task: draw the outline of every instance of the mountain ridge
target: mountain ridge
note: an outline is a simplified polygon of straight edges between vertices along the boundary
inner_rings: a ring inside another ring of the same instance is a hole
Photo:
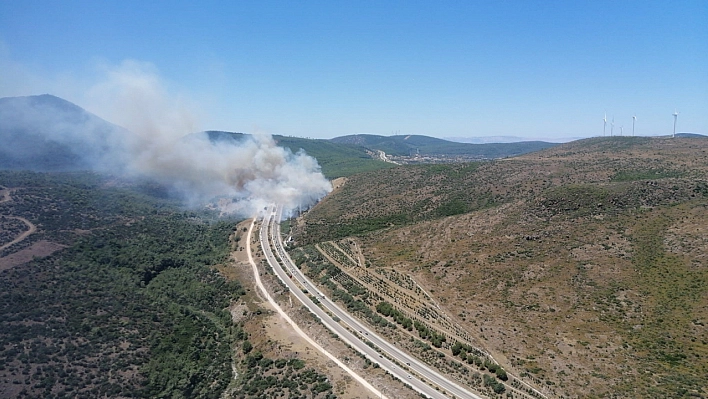
[[[385,136],[370,134],[358,134],[354,135],[342,136],[331,139],[333,142],[359,145],[374,150],[384,151],[387,155],[402,156],[420,155],[425,156],[442,156],[451,157],[460,156],[472,159],[488,159],[501,158],[520,155],[525,153],[537,151],[558,145],[555,143],[536,141],[527,141],[508,143],[486,143],[482,144],[462,143],[421,135],[401,135]]]
[[[12,169],[26,169],[40,171],[86,170],[100,164],[104,171],[120,171],[120,160],[107,156],[112,147],[119,145],[120,136],[128,134],[127,130],[95,115],[71,102],[50,94],[32,96],[0,98],[0,140],[13,144],[0,149],[0,167]],[[419,162],[429,163],[501,158],[514,156],[547,148],[556,144],[537,141],[517,143],[487,144],[463,144],[423,135],[393,136],[367,135],[339,136],[332,139],[310,139],[279,135],[272,136],[278,145],[285,147],[296,153],[302,150],[317,159],[325,176],[331,179],[394,166],[385,156],[398,156],[396,163]],[[239,142],[247,138],[250,134],[211,130],[192,134],[205,133],[212,142]],[[114,161],[107,165],[102,165],[107,160]]]
[[[0,167],[11,169],[24,169],[38,171],[70,171],[91,169],[102,162],[106,166],[105,170],[119,170],[118,162],[108,162],[115,159],[106,156],[111,150],[110,145],[112,138],[128,132],[123,128],[109,122],[64,99],[48,94],[34,96],[0,98],[0,140],[8,144],[0,148]]]

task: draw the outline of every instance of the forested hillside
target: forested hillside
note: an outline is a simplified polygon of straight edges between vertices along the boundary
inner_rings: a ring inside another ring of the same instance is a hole
[[[0,307],[3,323],[1,335],[0,388],[3,397],[98,397],[102,396],[181,397],[218,397],[229,382],[231,375],[231,347],[234,328],[226,308],[244,292],[239,284],[224,279],[210,267],[226,260],[232,223],[207,221],[195,214],[184,212],[166,202],[124,189],[108,187],[106,181],[95,175],[55,175],[3,172],[0,179],[5,188],[12,190],[11,199],[0,205],[3,215],[22,216],[37,224],[38,232],[21,245],[28,252],[47,242],[56,242],[65,248],[47,257],[16,265],[0,273]],[[4,255],[18,250],[12,247],[5,250]]]
[[[0,254],[0,398],[82,398],[115,397],[171,398],[263,397],[268,392],[291,392],[293,397],[316,389],[322,399],[332,392],[324,377],[297,358],[267,359],[248,340],[246,312],[237,323],[228,309],[246,293],[239,282],[224,277],[219,271],[228,266],[236,220],[218,219],[210,212],[186,210],[164,197],[158,185],[129,183],[89,173],[59,174],[2,171],[0,177],[1,246],[9,245]],[[14,245],[11,240],[27,228],[17,220],[25,220],[37,230]],[[288,376],[274,380],[272,375]]]

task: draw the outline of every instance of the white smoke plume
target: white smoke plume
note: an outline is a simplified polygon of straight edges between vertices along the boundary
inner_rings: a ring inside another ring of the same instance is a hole
[[[210,141],[206,134],[189,134],[198,131],[196,119],[185,100],[169,95],[152,65],[127,60],[119,66],[107,70],[107,80],[90,88],[89,98],[104,111],[107,119],[128,129],[132,134],[126,141],[123,150],[127,151],[128,171],[133,174],[152,177],[173,187],[195,206],[220,197],[221,208],[226,211],[249,214],[272,202],[282,203],[287,209],[313,204],[331,190],[331,184],[322,174],[315,159],[303,153],[293,154],[288,150],[278,146],[269,134],[260,134],[238,141]]]
[[[119,65],[104,68],[104,77],[100,83],[91,86],[86,96],[85,107],[99,116],[126,129],[116,129],[100,137],[82,137],[81,141],[89,144],[87,153],[95,154],[100,147],[100,157],[87,157],[92,167],[97,170],[136,177],[148,177],[168,186],[180,194],[193,206],[216,202],[223,211],[249,216],[270,203],[281,203],[288,209],[311,205],[331,190],[331,184],[322,174],[316,160],[303,153],[292,154],[288,149],[278,147],[270,135],[262,134],[247,136],[242,140],[226,140],[210,141],[207,135],[199,132],[197,120],[190,104],[184,99],[170,93],[152,65],[133,61],[126,61]],[[75,143],[78,138],[60,135],[50,138],[59,142]]]

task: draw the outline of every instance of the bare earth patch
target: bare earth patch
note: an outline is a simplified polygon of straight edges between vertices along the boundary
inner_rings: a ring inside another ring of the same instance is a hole
[[[65,246],[52,242],[44,240],[34,243],[29,247],[16,252],[4,257],[0,258],[0,272],[30,261],[34,259],[35,257],[40,258],[46,257],[61,249],[65,248]]]

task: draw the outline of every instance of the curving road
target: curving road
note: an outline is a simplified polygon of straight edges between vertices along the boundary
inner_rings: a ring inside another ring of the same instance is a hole
[[[36,231],[36,226],[26,219],[22,217],[16,216],[5,216],[6,218],[20,220],[28,226],[28,230],[22,233],[18,236],[12,241],[4,245],[0,246],[0,251],[10,247],[24,240],[30,235]]]
[[[4,198],[0,199],[0,203],[7,202],[11,200],[11,196],[10,195],[11,191],[14,191],[14,189],[7,188],[3,188],[0,192],[3,196],[3,197]]]
[[[252,252],[250,247],[252,231],[255,224],[255,217],[252,221],[248,231],[246,249],[249,262],[252,267],[257,285],[265,297],[271,305],[279,314],[287,322],[292,326],[295,332],[304,338],[307,342],[333,361],[341,368],[378,397],[382,399],[388,399],[380,392],[363,378],[357,374],[333,355],[323,348],[308,336],[300,328],[282,309],[269,294],[262,283],[257,266],[252,256]]]
[[[6,216],[4,217],[22,221],[28,228],[28,230],[22,233],[9,243],[0,246],[0,251],[10,247],[15,244],[19,243],[25,239],[30,235],[36,231],[36,226],[25,218],[17,216]],[[10,193],[15,189],[4,188],[0,193],[4,196],[0,201],[0,203],[7,202],[11,201]]]
[[[453,398],[482,399],[482,397],[467,390],[426,365],[416,358],[404,352],[370,330],[319,292],[316,288],[297,267],[283,248],[278,223],[281,218],[282,208],[273,206],[267,208],[259,236],[264,253],[268,262],[277,275],[297,298],[320,319],[325,326],[337,334],[344,341],[369,358],[372,362],[377,363],[384,369],[416,390],[431,398],[438,399]],[[317,306],[311,298],[301,290],[296,281],[308,290],[327,311]],[[334,317],[340,318],[338,323]],[[287,273],[293,276],[291,280]]]

